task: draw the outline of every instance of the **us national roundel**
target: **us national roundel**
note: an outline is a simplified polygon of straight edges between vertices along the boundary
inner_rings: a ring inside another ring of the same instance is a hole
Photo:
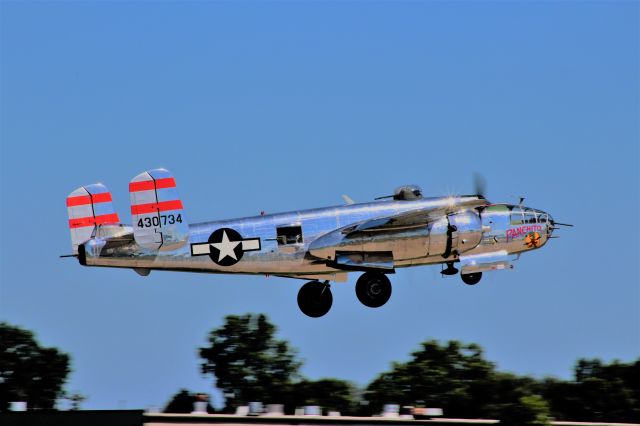
[[[221,266],[232,266],[242,259],[244,252],[260,250],[260,238],[252,238],[244,239],[236,230],[229,228],[221,228],[216,230],[210,235],[207,243],[201,243],[191,244],[191,256],[208,255],[213,262]]]
[[[236,230],[229,228],[222,228],[213,232],[210,236],[208,240],[211,247],[209,255],[212,260],[219,265],[224,266],[230,266],[238,262],[242,257],[244,253],[242,249],[242,237]]]

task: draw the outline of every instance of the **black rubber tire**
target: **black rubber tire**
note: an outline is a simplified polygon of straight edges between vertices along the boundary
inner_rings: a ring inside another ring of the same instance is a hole
[[[299,291],[297,298],[298,305],[301,311],[306,315],[313,318],[323,317],[330,309],[333,301],[333,297],[330,288],[329,284],[324,284],[318,281],[310,281],[302,286]]]
[[[376,272],[366,272],[357,280],[356,287],[356,294],[359,301],[367,307],[376,308],[383,306],[390,299],[392,292],[392,288],[390,280],[384,274]]]
[[[478,283],[481,280],[482,276],[482,272],[477,272],[475,273],[465,274],[461,274],[461,278],[464,283],[468,285],[474,285]]]

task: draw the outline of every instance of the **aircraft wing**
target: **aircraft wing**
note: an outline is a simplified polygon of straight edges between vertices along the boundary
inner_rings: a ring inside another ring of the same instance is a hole
[[[364,221],[354,225],[343,228],[342,233],[348,235],[361,232],[373,232],[392,231],[411,228],[415,227],[424,226],[428,223],[433,222],[447,215],[463,209],[474,208],[484,206],[488,204],[487,200],[480,198],[466,198],[462,200],[454,200],[450,205],[434,208],[427,208],[405,212],[391,216]]]

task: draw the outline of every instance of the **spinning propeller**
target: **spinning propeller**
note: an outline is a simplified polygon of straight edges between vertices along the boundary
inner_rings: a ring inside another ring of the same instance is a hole
[[[483,175],[477,172],[474,172],[473,176],[474,190],[475,194],[485,198],[486,188],[487,185],[486,180]]]

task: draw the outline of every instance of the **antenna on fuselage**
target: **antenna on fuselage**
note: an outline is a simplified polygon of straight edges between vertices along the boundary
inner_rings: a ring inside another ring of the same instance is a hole
[[[518,203],[516,204],[514,202],[514,205],[516,205],[520,207],[522,207],[525,199],[526,198],[522,196],[518,196],[518,197],[512,194],[507,196],[509,197],[507,198],[514,199],[518,199]]]
[[[342,198],[348,206],[349,205],[355,204],[355,202],[352,198],[345,194],[344,195],[343,193]]]

